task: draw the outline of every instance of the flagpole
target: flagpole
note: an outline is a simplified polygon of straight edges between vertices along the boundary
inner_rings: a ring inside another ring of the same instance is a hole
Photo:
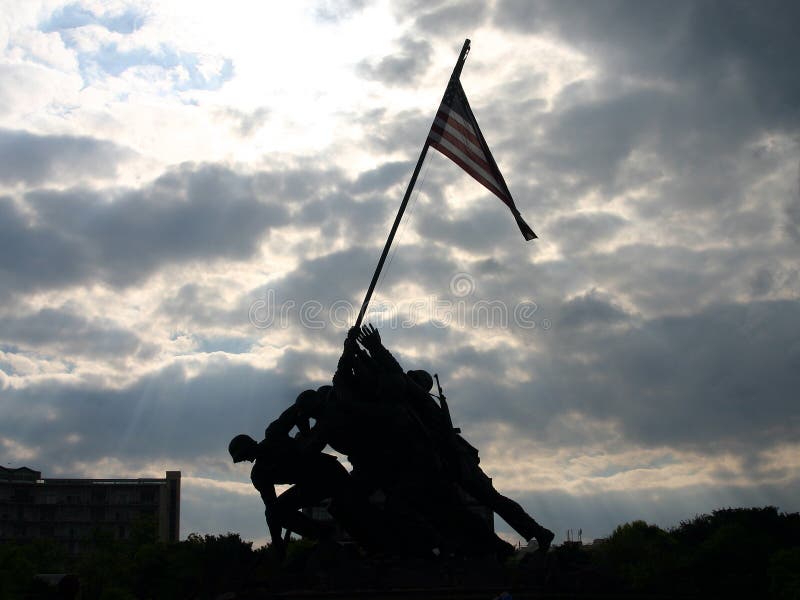
[[[427,138],[423,146],[409,183],[379,260],[363,302],[354,327],[360,327],[387,256],[397,230],[414,187],[429,147],[429,143]],[[465,39],[461,52],[451,75],[449,82],[459,78],[462,68],[470,49],[470,39]]]

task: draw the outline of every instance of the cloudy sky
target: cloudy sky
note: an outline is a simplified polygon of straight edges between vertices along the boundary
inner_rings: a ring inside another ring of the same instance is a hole
[[[608,534],[617,523],[640,518],[666,526],[719,507],[773,504],[786,511],[800,511],[800,452],[797,390],[800,385],[800,77],[797,70],[799,5],[794,2],[595,2],[473,1],[165,2],[4,0],[0,5],[0,458],[4,466],[32,466],[48,476],[162,476],[166,469],[183,472],[182,533],[237,531],[261,544],[266,537],[261,507],[245,466],[229,464],[227,441],[240,431],[256,436],[302,390],[329,380],[461,45],[473,39],[461,81],[518,206],[541,239],[526,244],[504,205],[443,156],[431,151],[375,297],[371,319],[404,366],[439,372],[458,426],[481,451],[482,464],[497,486],[563,538],[566,529],[583,529],[585,539]],[[513,541],[518,537],[498,520],[498,528]]]

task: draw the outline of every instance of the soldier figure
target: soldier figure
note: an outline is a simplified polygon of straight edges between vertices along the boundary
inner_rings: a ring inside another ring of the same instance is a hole
[[[281,528],[318,540],[330,536],[334,529],[303,515],[298,509],[316,505],[330,497],[329,513],[366,549],[421,556],[442,552],[471,555],[494,554],[505,558],[514,548],[498,537],[482,519],[468,509],[459,493],[459,487],[503,518],[527,540],[535,537],[541,550],[548,550],[554,535],[531,518],[519,504],[499,493],[479,465],[478,451],[454,430],[444,395],[439,387],[439,404],[431,394],[433,379],[425,370],[405,371],[384,346],[376,329],[370,325],[349,330],[332,385],[302,392],[293,404],[266,428],[264,440],[258,443],[248,435],[237,435],[228,446],[233,462],[254,461],[250,478],[264,501],[267,524],[273,545],[281,556],[285,551]],[[321,452],[327,445],[347,456],[354,469],[350,475],[335,457]],[[387,496],[382,512],[369,503],[366,498],[379,489]],[[285,493],[276,497],[275,484],[293,484]],[[300,433],[293,438],[289,435],[295,426]]]
[[[229,451],[234,463],[249,461],[254,463],[251,472],[251,480],[261,496],[265,506],[265,516],[272,543],[280,557],[285,554],[285,545],[281,535],[282,527],[312,539],[323,539],[332,533],[332,528],[301,514],[299,509],[316,505],[326,498],[331,498],[330,512],[353,536],[369,548],[380,543],[380,531],[371,518],[373,511],[367,502],[359,499],[348,473],[335,457],[309,447],[287,434],[298,421],[297,407],[291,406],[266,429],[264,441],[258,443],[248,435],[240,434],[233,438],[229,445]],[[276,497],[275,484],[294,484],[288,490]]]
[[[513,548],[493,533],[480,518],[466,507],[459,496],[453,479],[450,475],[439,432],[446,430],[440,408],[427,392],[420,387],[415,378],[429,374],[421,371],[405,373],[391,353],[382,345],[378,331],[368,324],[358,334],[358,340],[370,353],[358,355],[358,368],[369,370],[376,385],[376,401],[403,418],[394,421],[394,433],[391,427],[383,427],[383,447],[396,433],[401,433],[396,450],[390,448],[387,456],[372,450],[373,468],[368,474],[390,497],[399,499],[414,511],[436,526],[457,552],[472,554],[495,553],[502,557],[511,553]]]
[[[412,370],[407,372],[407,396],[414,409],[432,431],[447,465],[450,476],[454,478],[458,485],[479,502],[488,507],[502,518],[527,541],[535,538],[540,549],[544,552],[548,550],[554,537],[553,532],[541,526],[515,501],[499,493],[494,487],[490,479],[479,466],[480,460],[477,449],[467,442],[453,426],[445,399],[440,389],[440,405],[436,404],[430,393],[434,380],[426,370]],[[374,358],[395,374],[404,372],[398,362],[382,344],[378,331],[369,325],[362,328],[360,340]]]

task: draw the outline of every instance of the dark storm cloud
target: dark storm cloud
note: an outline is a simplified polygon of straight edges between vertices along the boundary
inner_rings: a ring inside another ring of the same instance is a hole
[[[491,196],[476,204],[476,208],[452,219],[432,202],[410,203],[397,235],[377,288],[379,297],[398,300],[401,287],[412,283],[421,290],[422,300],[433,295],[444,300],[454,299],[451,281],[456,274],[462,272],[478,274],[479,291],[473,300],[497,298],[505,300],[531,296],[531,281],[552,281],[552,277],[540,277],[535,273],[521,280],[516,267],[536,256],[536,248],[524,242],[507,208],[498,200]],[[323,325],[329,322],[329,312],[338,303],[346,302],[352,311],[357,311],[378,259],[394,214],[395,202],[380,201],[354,202],[352,215],[348,204],[342,198],[329,206],[322,222],[322,231],[337,229],[349,237],[353,245],[344,250],[327,253],[302,262],[291,272],[247,294],[235,311],[241,321],[252,302],[260,302],[273,293],[272,303],[278,307],[293,303],[291,323],[298,323],[300,305],[306,302],[320,303]],[[193,287],[174,300],[179,305],[190,304],[198,291]],[[481,253],[478,259],[455,259],[452,252],[464,250]],[[422,238],[409,243],[410,232],[415,232]],[[390,316],[377,314],[370,318],[385,320]],[[376,214],[371,216],[363,210],[370,207]],[[372,308],[378,311],[379,303],[373,303]],[[426,320],[416,316],[416,323]],[[306,331],[309,336],[318,334]],[[329,335],[326,330],[319,335]]]
[[[792,392],[800,382],[795,341],[800,331],[786,323],[800,323],[800,304],[789,302],[715,306],[696,315],[635,322],[618,307],[596,295],[570,301],[554,323],[546,354],[538,354],[535,362],[513,349],[472,347],[460,334],[427,326],[416,330],[384,330],[386,344],[395,351],[412,337],[415,348],[434,343],[423,359],[397,354],[406,368],[426,368],[441,374],[457,421],[467,433],[489,422],[507,423],[523,435],[567,447],[582,440],[550,440],[551,426],[561,415],[579,413],[592,420],[617,422],[624,439],[647,447],[667,445],[711,452],[756,453],[792,439],[798,425]],[[174,460],[215,453],[237,429],[259,435],[253,428],[275,417],[309,382],[304,374],[309,367],[332,374],[337,357],[289,350],[272,371],[261,371],[221,358],[211,360],[193,377],[180,365],[172,365],[121,390],[45,382],[5,393],[9,418],[3,422],[2,435],[25,445],[42,447],[40,461],[96,460],[100,456],[140,458],[170,457]],[[528,368],[534,380],[520,385],[515,377],[504,379],[504,368]],[[83,437],[78,445],[65,445],[64,439],[73,432]],[[40,413],[52,409],[58,413],[57,420],[42,420]],[[330,332],[309,332],[317,340]]]
[[[292,223],[320,227],[320,241],[325,241],[324,248],[330,248],[332,240],[345,239],[352,245],[380,244],[384,242],[402,198],[404,190],[414,166],[410,161],[389,161],[362,172],[353,179],[347,179],[341,172],[331,171],[300,170],[296,172],[259,176],[270,182],[293,181],[299,189],[291,194],[299,201],[292,213]],[[418,188],[423,188],[426,196],[441,200],[441,187],[438,174],[426,179],[424,173],[418,184]],[[402,227],[412,227],[410,217],[414,210],[412,200]]]
[[[620,306],[615,306],[612,300],[593,290],[588,293],[565,302],[561,307],[558,322],[559,326],[569,329],[580,328],[584,326],[595,327],[607,327],[617,323],[630,321],[630,316]]]
[[[390,113],[383,109],[379,109],[367,114],[364,119],[365,123],[365,136],[367,144],[376,150],[386,152],[402,152],[410,158],[418,156],[421,148],[427,137],[434,116],[432,112],[424,112],[417,110],[406,110],[399,113]]]
[[[515,150],[502,152],[511,166],[511,186],[516,196],[530,197],[548,212],[573,209],[577,201],[589,191],[598,190],[602,195],[599,201],[634,190],[647,190],[646,194],[630,201],[643,219],[653,219],[689,211],[700,215],[715,211],[714,220],[733,214],[745,203],[748,187],[758,180],[757,174],[780,169],[786,156],[776,153],[754,154],[750,147],[766,132],[758,114],[752,112],[749,101],[720,90],[665,91],[627,86],[612,79],[574,84],[559,94],[550,113],[529,116],[529,125],[521,125],[513,137],[499,145],[502,150],[511,144]],[[526,174],[535,179],[535,183],[526,182]],[[683,217],[683,225],[695,226]],[[714,224],[703,219],[702,226]]]
[[[107,319],[90,319],[67,308],[63,307],[56,309],[48,308],[21,316],[8,316],[0,318],[0,343],[16,345],[23,348],[54,352],[64,355],[81,355],[99,357],[118,357],[132,354],[139,349],[141,342],[137,335]]]
[[[286,224],[288,217],[287,209],[273,197],[271,203],[262,200],[267,194],[252,177],[242,176],[222,167],[208,166],[184,166],[166,174],[139,191],[115,190],[103,193],[80,188],[63,191],[44,190],[28,193],[25,198],[29,215],[9,199],[0,201],[1,220],[0,255],[1,291],[6,294],[104,281],[116,286],[128,286],[140,281],[163,265],[203,260],[249,258],[270,228]]]
[[[621,162],[627,158],[639,144],[645,142],[647,132],[651,130],[653,117],[660,113],[653,103],[661,97],[648,91],[639,91],[606,99],[596,100],[591,94],[566,89],[557,101],[553,114],[549,115],[543,124],[545,139],[532,142],[530,153],[518,154],[516,160],[523,162],[532,157],[550,171],[571,175],[578,174],[593,185],[609,186],[613,183]],[[581,99],[564,98],[574,93]]]
[[[786,204],[785,213],[785,222],[784,226],[786,234],[796,244],[800,244],[800,166],[797,175],[796,185],[791,198]]]
[[[529,262],[536,254],[521,241],[518,250],[509,237],[494,231],[488,238],[503,240],[490,256],[465,264],[446,259],[437,267],[430,258],[447,256],[447,249],[475,236],[458,220],[461,231],[447,232],[450,225],[423,211],[422,225],[413,221],[420,216],[419,207],[412,221],[427,241],[421,248],[401,247],[387,276],[389,286],[412,279],[447,299],[449,278],[463,269],[475,276],[476,292],[465,300],[496,299],[511,303],[530,295],[539,303],[537,331],[513,331],[520,341],[531,340],[530,349],[495,349],[487,355],[473,354],[472,342],[456,333],[443,340],[441,330],[431,327],[394,332],[399,345],[412,338],[416,348],[435,347],[424,355],[439,373],[462,373],[451,385],[459,403],[459,417],[474,425],[494,420],[516,424],[546,438],[551,420],[574,410],[590,419],[618,421],[624,435],[636,444],[650,445],[670,444],[712,451],[750,452],[789,439],[797,421],[790,404],[798,381],[794,345],[800,313],[797,302],[758,302],[731,304],[723,298],[740,297],[757,284],[759,294],[796,289],[797,274],[774,258],[770,245],[695,249],[677,246],[625,245],[610,252],[589,254],[570,260]],[[579,249],[583,238],[601,241],[627,223],[603,212],[555,220],[552,225],[570,240],[564,246]],[[505,378],[506,368],[518,368],[533,375],[532,383],[516,384],[517,375]],[[369,273],[353,270],[342,290],[365,284]],[[595,291],[572,297],[574,287],[599,284],[612,293]],[[497,202],[498,226],[503,226],[508,212]],[[539,316],[552,320],[552,329],[543,332]],[[316,277],[323,279],[330,263],[320,264]],[[487,219],[483,214],[470,222],[477,228]],[[505,367],[492,360],[495,354],[504,356]],[[494,212],[494,198],[481,211]],[[760,273],[754,284],[746,274]],[[761,270],[769,270],[769,286]],[[642,308],[649,317],[632,311]],[[487,406],[487,397],[497,400]]]
[[[571,0],[556,3],[521,0],[504,0],[498,5],[496,19],[498,25],[528,32],[554,32],[563,40],[598,58],[611,69],[643,76],[676,80],[688,80],[709,90],[716,85],[746,95],[757,105],[761,117],[774,122],[788,120],[797,124],[800,101],[800,80],[793,64],[800,47],[794,24],[800,16],[800,8],[795,3],[776,0],[755,4],[747,2],[680,2],[664,3],[653,0],[638,2],[621,1],[586,3]]]
[[[616,267],[598,275],[600,280],[613,282],[612,275],[627,277],[622,288],[640,287],[638,302],[680,312],[679,316],[647,317],[633,313],[613,293],[592,291],[564,300],[576,267],[565,262],[531,264],[524,277],[518,268],[504,268],[505,259],[481,259],[465,266],[446,258],[442,250],[429,247],[400,248],[379,290],[393,298],[392,287],[411,279],[442,300],[459,301],[448,287],[453,274],[465,267],[475,276],[475,291],[463,299],[469,312],[482,300],[506,302],[511,333],[523,348],[492,345],[490,352],[462,333],[428,323],[409,329],[393,329],[386,321],[384,337],[402,359],[404,346],[425,351],[407,367],[428,368],[442,373],[458,406],[457,417],[466,427],[494,421],[512,424],[531,434],[547,439],[551,422],[566,414],[579,413],[591,421],[616,422],[626,440],[645,446],[673,445],[712,451],[750,452],[788,440],[797,424],[791,399],[798,384],[796,343],[800,313],[799,303],[778,301],[735,304],[714,301],[715,291],[728,285],[715,271],[727,262],[728,278],[739,279],[744,289],[750,283],[737,274],[737,262],[720,254],[684,251],[684,259],[658,253],[677,251],[636,246],[621,249]],[[377,251],[366,249],[357,253],[344,252],[311,261],[274,285],[281,294],[302,289],[304,297],[317,296],[325,306],[343,296],[360,305],[361,296],[352,291],[365,288]],[[513,305],[526,296],[537,300],[536,330],[521,330],[514,321]],[[302,335],[340,341],[342,330],[304,331]],[[528,373],[533,380],[521,385],[514,369]],[[482,321],[481,341],[495,332]],[[677,265],[706,266],[688,274]],[[553,324],[549,330],[541,329],[545,317]],[[706,304],[697,300],[708,289]],[[381,325],[379,316],[370,318]]]
[[[278,294],[277,302],[291,301],[300,305],[307,301],[319,301],[327,308],[337,301],[358,302],[367,285],[396,212],[411,165],[404,162],[389,162],[347,180],[340,172],[307,170],[257,173],[254,178],[260,188],[269,190],[290,208],[292,225],[319,229],[317,235],[301,237],[285,249],[313,258],[304,260],[290,273],[250,292],[232,309],[218,307],[218,295],[214,289],[193,283],[184,286],[165,299],[160,310],[182,322],[206,325],[222,322],[232,326],[245,326],[249,308],[253,302],[264,298],[270,288]],[[533,256],[536,248],[524,245],[507,207],[490,195],[472,211],[453,217],[444,213],[440,179],[451,174],[429,176],[424,182],[425,200],[411,201],[397,236],[381,288],[388,293],[393,286],[412,280],[439,292],[447,292],[449,279],[460,269],[449,257],[450,249],[458,248],[490,250],[495,246],[509,246],[523,255],[527,251]],[[483,260],[475,269],[491,272],[504,269],[502,263]],[[423,242],[412,245],[407,242],[413,230],[423,237]],[[331,248],[346,239],[348,248],[331,252]]]
[[[570,408],[598,419],[618,421],[625,436],[636,443],[657,446],[662,444],[698,448],[708,451],[736,450],[750,451],[792,439],[799,422],[792,398],[800,382],[799,355],[794,341],[800,333],[800,302],[780,301],[744,304],[716,304],[689,316],[662,317],[643,321],[624,315],[620,307],[592,296],[567,303],[554,321],[548,356],[530,395],[534,399],[539,395],[556,398],[563,411]]]
[[[549,225],[553,240],[557,242],[562,251],[575,252],[584,252],[591,251],[595,245],[609,239],[628,224],[624,218],[611,213],[595,212],[597,213],[579,213],[559,218]]]
[[[45,381],[24,389],[4,390],[5,415],[0,426],[0,436],[40,449],[35,461],[47,472],[56,464],[62,469],[76,462],[99,460],[104,457],[135,462],[169,458],[175,465],[204,456],[225,456],[228,441],[241,431],[260,438],[266,425],[286,407],[305,386],[302,376],[281,366],[271,372],[237,364],[220,357],[209,359],[198,376],[190,376],[187,369],[178,363],[143,377],[124,389],[110,389],[93,385]],[[81,437],[78,443],[68,443],[65,439],[73,433]],[[44,414],[57,414],[57,419],[44,419]]]
[[[399,51],[384,57],[378,61],[362,61],[357,68],[359,74],[367,79],[379,81],[385,84],[395,86],[414,86],[419,78],[424,74],[431,62],[432,47],[427,41],[408,37],[399,40]]]
[[[488,3],[475,0],[454,1],[450,0],[399,0],[391,3],[390,8],[398,20],[409,20],[413,21],[412,29],[424,32],[428,36],[446,35],[448,40],[456,44],[460,44],[463,38],[482,25],[490,18]]]
[[[439,371],[446,386],[454,418],[468,436],[488,423],[504,423],[521,435],[563,448],[583,445],[583,432],[565,440],[557,422],[566,415],[584,415],[587,425],[597,422],[614,423],[623,439],[637,447],[673,447],[708,453],[728,453],[748,459],[779,444],[793,441],[799,423],[793,400],[800,379],[796,346],[800,308],[798,302],[768,302],[751,305],[718,305],[691,316],[641,320],[626,314],[619,306],[592,295],[565,303],[549,332],[538,331],[540,352],[530,354],[511,347],[471,348],[465,338],[452,338],[413,367]],[[509,368],[525,370],[533,380],[520,384],[517,376],[506,374]]]
[[[425,239],[442,245],[442,249],[451,248],[460,248],[476,254],[495,254],[502,253],[503,247],[512,248],[524,243],[512,214],[495,196],[487,193],[472,204],[469,209],[455,213],[445,205],[440,205],[435,199],[425,204],[418,203],[409,224]],[[431,181],[427,179],[424,190],[427,194],[431,187]],[[455,170],[447,170],[453,175],[460,176]],[[529,218],[529,223],[535,227],[536,221]],[[483,189],[476,183],[476,191]],[[534,252],[534,248],[529,249]]]
[[[219,292],[214,286],[205,286],[192,282],[181,286],[178,290],[164,298],[160,307],[160,311],[167,315],[178,325],[184,325],[191,322],[197,327],[219,324],[222,316],[222,311],[219,307]]]
[[[312,300],[328,306],[339,300],[354,300],[358,289],[368,283],[371,262],[376,262],[375,252],[367,248],[357,246],[306,261],[284,278],[278,280],[270,285],[283,294],[301,301]]]
[[[275,301],[278,305],[288,302],[294,303],[290,322],[297,324],[300,306],[306,302],[319,302],[327,312],[335,302],[346,301],[357,309],[376,264],[402,195],[399,185],[404,184],[410,165],[398,161],[363,172],[352,180],[344,179],[341,173],[308,170],[282,173],[260,173],[255,176],[260,186],[273,190],[276,195],[287,200],[293,225],[319,229],[317,235],[301,237],[285,249],[295,252],[301,257],[311,256],[287,274],[249,292],[232,308],[218,306],[218,294],[213,288],[192,283],[182,287],[164,300],[161,310],[184,323],[206,326],[221,323],[234,327],[248,326],[248,313],[252,304],[265,300],[270,289],[276,294]],[[451,277],[457,270],[443,245],[450,241],[442,231],[420,244],[408,245],[408,233],[423,226],[437,210],[434,206],[423,210],[411,203],[396,238],[392,255],[379,289],[388,292],[392,287],[410,280],[446,291]],[[514,229],[513,219],[499,201],[489,200],[490,206],[500,215],[501,227]],[[488,237],[486,225],[480,235],[469,227],[463,235],[479,239]],[[330,251],[341,240],[346,240],[347,249]],[[384,195],[392,188],[397,194]]]
[[[288,202],[293,211],[293,217],[300,216],[299,208],[301,204],[337,190],[348,181],[342,173],[335,168],[325,168],[302,166],[295,168],[283,168],[279,165],[273,169],[258,172],[254,174],[254,180],[259,189],[272,192],[274,196]],[[302,211],[303,214],[309,211]]]
[[[395,161],[385,163],[376,168],[360,173],[353,185],[353,189],[355,193],[378,192],[383,192],[388,188],[410,177],[410,173],[413,168],[411,163],[404,161]]]
[[[421,3],[421,9],[416,17],[414,22],[415,26],[429,34],[446,34],[458,36],[468,35],[471,31],[481,26],[486,19],[488,11],[488,4],[480,0],[466,0],[468,1],[444,3],[438,6],[431,6],[431,3]]]
[[[293,303],[289,315],[291,324],[296,326],[305,320],[306,328],[299,328],[297,333],[311,338],[320,335],[339,341],[341,331],[331,328],[331,312],[340,304],[344,315],[350,314],[350,319],[338,326],[343,329],[351,324],[359,308],[380,254],[381,247],[354,246],[345,250],[335,252],[306,261],[285,276],[251,292],[244,300],[248,304],[260,298],[269,298],[270,289],[274,294],[274,301],[278,307]],[[394,255],[377,287],[378,292],[391,295],[392,287],[410,281],[427,288],[447,291],[450,279],[455,271],[453,264],[445,254],[433,255],[427,247],[409,246]],[[319,314],[302,316],[302,305],[311,303],[319,306]],[[279,315],[276,311],[269,327],[279,325]],[[243,306],[238,309],[240,314],[245,314]]]
[[[499,146],[515,148],[509,155],[517,173],[530,172],[537,180],[531,194],[548,207],[567,209],[588,190],[598,190],[607,197],[647,186],[650,192],[635,202],[641,218],[650,220],[674,214],[682,227],[691,227],[688,219],[676,215],[687,210],[701,217],[696,227],[708,227],[742,208],[749,186],[766,172],[780,169],[786,153],[776,153],[761,141],[774,134],[792,136],[800,124],[800,80],[790,58],[800,52],[800,42],[789,24],[799,8],[791,3],[772,2],[756,5],[745,3],[574,2],[553,3],[506,0],[498,5],[494,18],[497,25],[524,33],[550,34],[583,52],[601,70],[590,79],[577,81],[560,91],[548,113],[517,106],[531,99],[501,88],[509,120],[500,130],[518,132]],[[526,183],[517,181],[511,190],[526,192]]]
[[[132,151],[110,142],[89,137],[64,135],[37,135],[18,130],[0,129],[0,182],[10,184],[25,183],[31,185],[37,185],[66,178],[94,177],[109,178],[116,176],[118,164],[134,155]]]
[[[768,246],[755,246],[748,248],[725,247],[719,248],[695,249],[677,245],[659,246],[641,243],[621,246],[610,253],[594,253],[572,263],[572,267],[582,270],[589,279],[616,290],[633,301],[638,308],[649,313],[690,312],[710,303],[737,296],[748,290],[748,283],[743,274],[770,258],[775,250]]]
[[[774,288],[774,281],[772,273],[767,267],[761,267],[751,276],[750,283],[751,291],[754,296],[762,296],[771,292]]]
[[[319,227],[319,237],[314,240],[303,240],[298,243],[297,251],[304,255],[308,248],[316,244],[317,249],[327,252],[336,240],[347,240],[349,245],[369,243],[384,235],[389,226],[391,207],[383,197],[370,194],[365,197],[357,198],[355,193],[348,193],[346,186],[335,186],[333,192],[313,197],[302,206],[294,216],[293,224]]]

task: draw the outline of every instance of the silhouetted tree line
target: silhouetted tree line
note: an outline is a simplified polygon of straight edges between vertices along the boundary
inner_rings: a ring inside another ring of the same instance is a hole
[[[722,509],[683,522],[668,531],[640,520],[618,526],[607,540],[594,545],[590,554],[593,563],[615,577],[627,587],[636,590],[680,595],[693,594],[702,597],[800,599],[800,515],[781,513],[774,507]]]
[[[671,596],[772,598],[777,600],[800,599],[800,514],[779,513],[775,507],[723,509],[682,522],[668,531],[638,520],[618,526],[608,538],[585,547],[571,542],[554,548],[546,555],[507,564],[508,582],[521,587],[527,585],[547,591],[596,593],[633,592]],[[292,541],[282,566],[268,547],[254,549],[235,532],[217,536],[192,534],[185,541],[170,545],[157,542],[154,523],[141,522],[128,540],[117,540],[102,530],[95,531],[89,551],[78,557],[69,557],[58,543],[42,539],[28,544],[0,544],[0,599],[59,597],[56,592],[33,578],[36,573],[72,572],[79,578],[82,600],[169,599],[179,598],[212,599],[225,592],[244,590],[253,579],[264,582],[286,569],[295,569],[313,553],[313,543]]]
[[[62,545],[54,541],[39,539],[27,544],[0,544],[0,600],[28,598],[59,598],[59,591],[34,578],[37,573],[74,573],[80,583],[80,600],[100,600],[214,598],[224,591],[230,591],[244,581],[255,564],[270,563],[260,559],[269,553],[266,548],[253,550],[252,543],[243,541],[238,534],[212,535],[190,534],[186,540],[175,544],[167,544],[157,541],[155,522],[144,520],[134,525],[129,539],[117,541],[109,531],[98,529],[93,532],[85,553],[78,556],[69,556]]]

